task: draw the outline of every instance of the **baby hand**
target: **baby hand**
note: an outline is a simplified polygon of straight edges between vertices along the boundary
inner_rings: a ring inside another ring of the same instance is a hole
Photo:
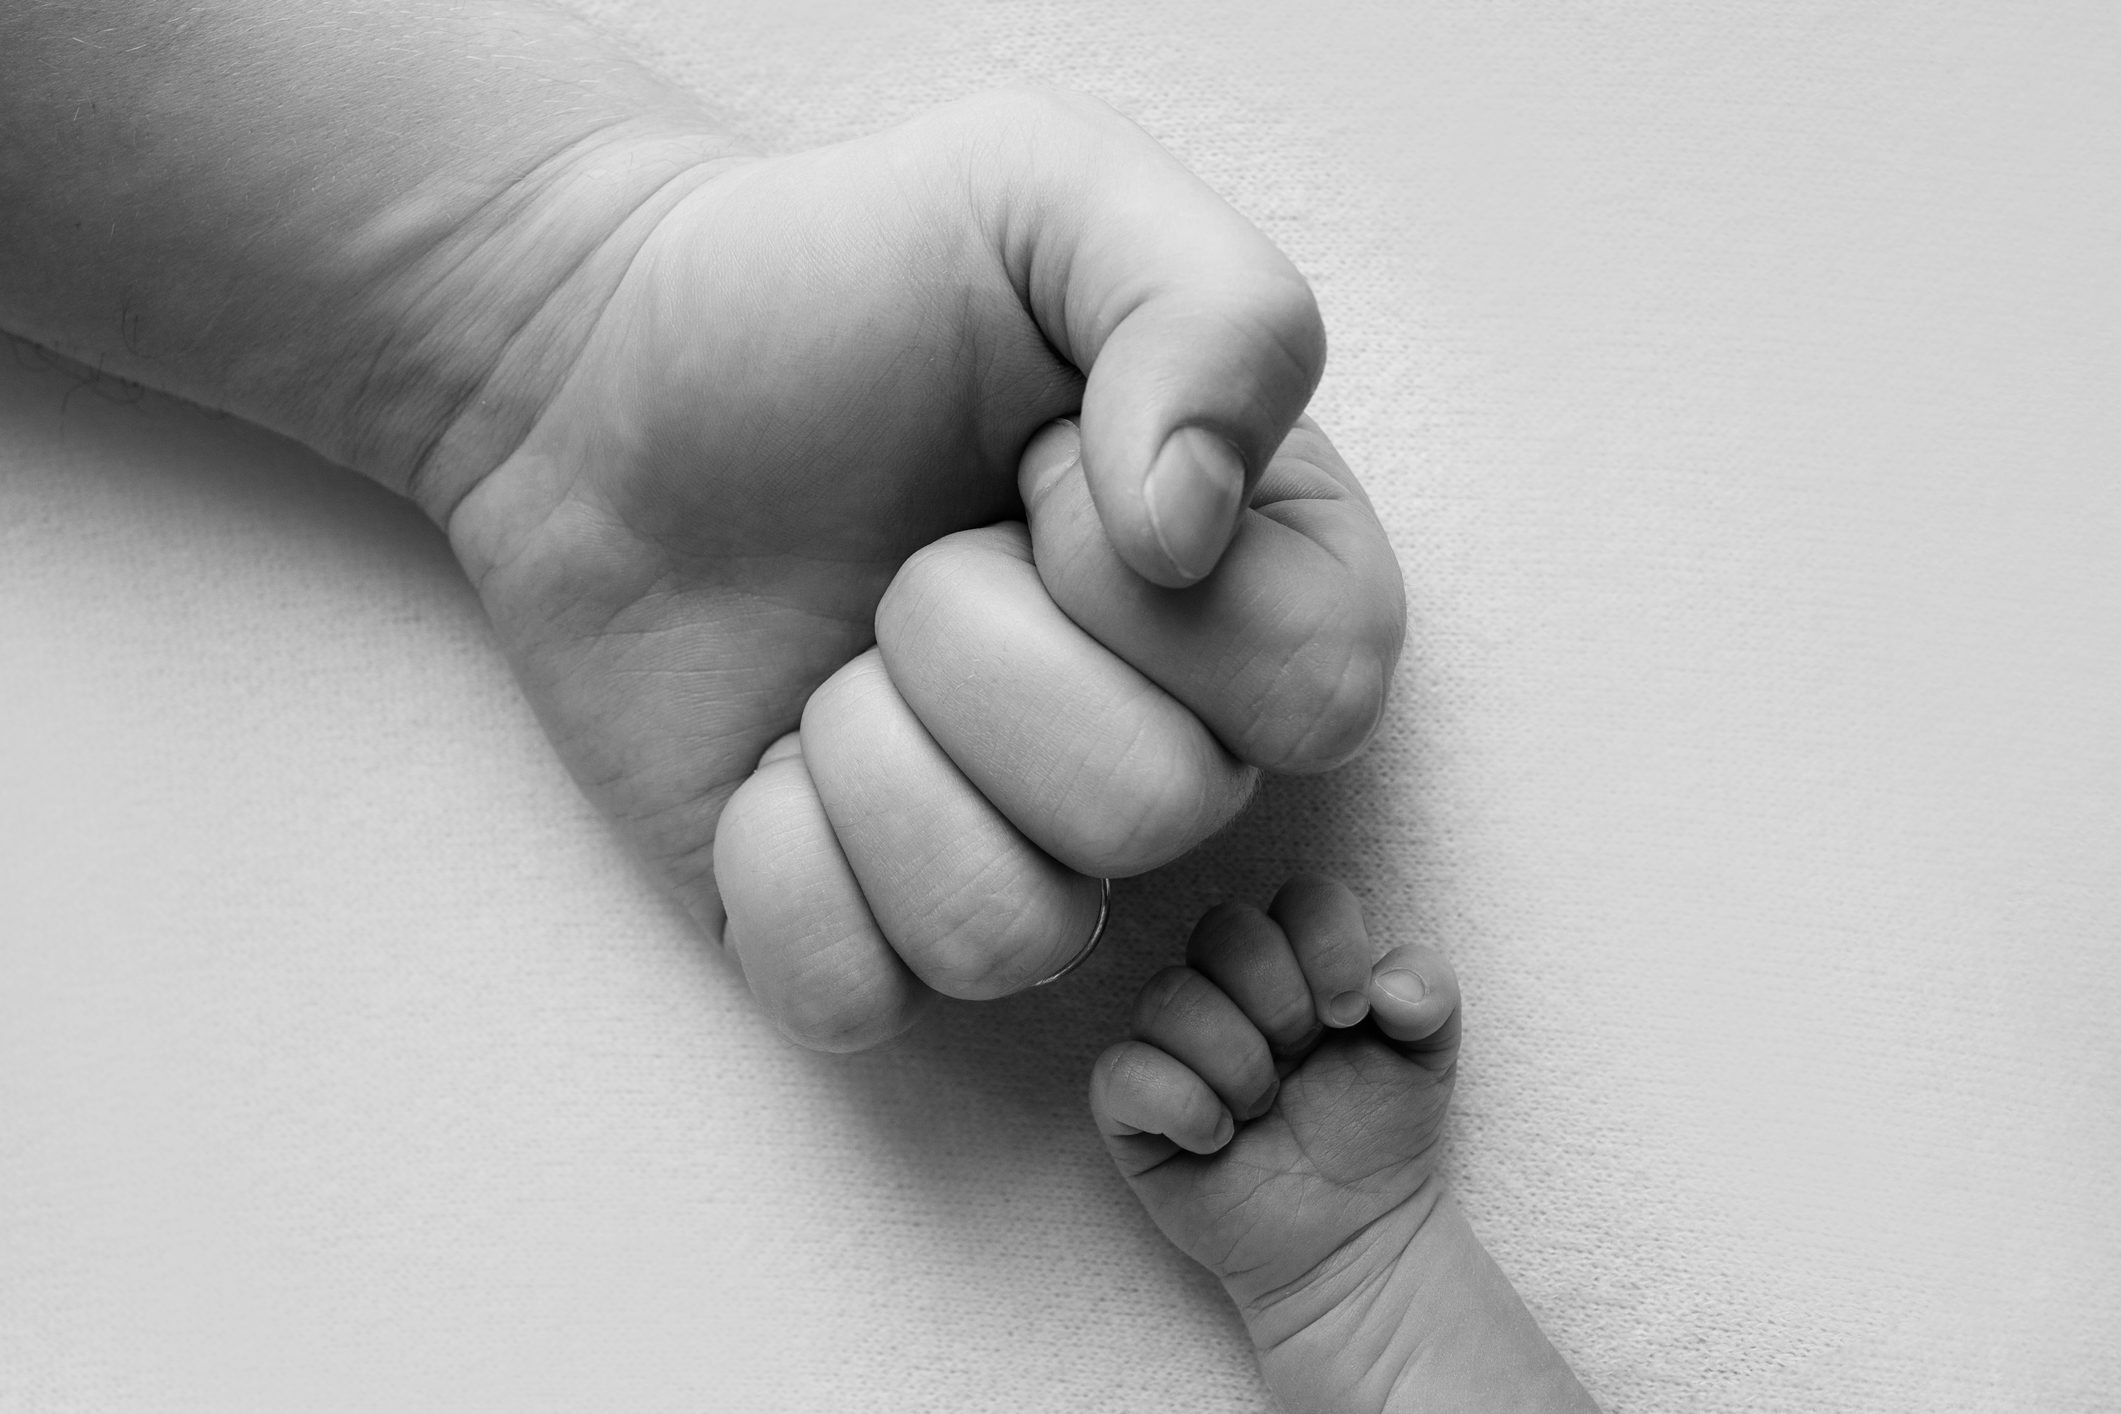
[[[1121,1172],[1167,1237],[1220,1278],[1246,1320],[1269,1385],[1291,1410],[1588,1409],[1594,1407],[1468,1229],[1437,1172],[1438,1144],[1453,1085],[1460,1036],[1459,987],[1450,965],[1431,948],[1403,944],[1375,961],[1355,896],[1332,880],[1299,876],[1282,890],[1267,913],[1225,902],[1200,920],[1181,965],[1155,975],[1136,999],[1131,1039],[1109,1048],[1094,1065],[1089,1099],[1097,1125]]]

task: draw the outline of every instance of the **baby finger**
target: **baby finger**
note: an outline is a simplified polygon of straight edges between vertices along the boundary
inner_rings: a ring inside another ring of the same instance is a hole
[[[1321,1032],[1308,982],[1281,927],[1258,910],[1236,902],[1223,902],[1207,912],[1195,927],[1187,946],[1186,963],[1216,984],[1244,1014],[1278,1058],[1296,1058],[1307,1052]]]
[[[1327,1027],[1344,1028],[1358,1025],[1368,1013],[1373,948],[1363,920],[1362,906],[1350,889],[1336,880],[1318,875],[1297,875],[1285,884],[1268,911],[1286,934],[1309,984],[1319,1017]]]
[[[1187,967],[1170,967],[1157,974],[1141,990],[1133,1013],[1132,1034],[1183,1062],[1212,1088],[1237,1120],[1249,1120],[1265,1112],[1272,1104],[1279,1087],[1274,1062],[1264,1038],[1234,1002],[1207,978]]]
[[[1372,1016],[1379,1030],[1404,1052],[1416,1056],[1454,1053],[1459,1038],[1460,988],[1453,967],[1438,951],[1421,945],[1403,945],[1388,952],[1374,967],[1368,992]]]
[[[1092,1074],[1091,1105],[1100,1132],[1110,1141],[1148,1134],[1162,1135],[1193,1154],[1210,1154],[1224,1147],[1235,1133],[1234,1119],[1208,1084],[1185,1064],[1156,1047],[1136,1040],[1111,1046],[1097,1061]]]

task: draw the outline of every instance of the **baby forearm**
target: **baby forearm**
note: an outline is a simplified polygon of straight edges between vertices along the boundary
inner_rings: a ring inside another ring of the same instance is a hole
[[[1295,1414],[1351,1414],[1355,1410],[1405,1414],[1597,1414],[1595,1404],[1535,1322],[1448,1192],[1418,1195],[1349,1243],[1344,1260],[1326,1262],[1304,1287],[1244,1307],[1270,1385]],[[1364,1309],[1358,1333],[1351,1337],[1346,1322],[1321,1320],[1326,1312]],[[1392,1246],[1395,1258],[1380,1263],[1352,1250],[1373,1242]],[[1366,1373],[1351,1380],[1352,1365]]]
[[[1596,1414],[1596,1405],[1540,1329],[1504,1274],[1479,1241],[1454,1198],[1446,1193],[1422,1227],[1401,1269],[1421,1274],[1403,1323],[1416,1344],[1386,1407],[1393,1414],[1428,1414],[1432,1411],[1537,1411],[1541,1414]]]
[[[98,367],[276,427],[442,511],[526,429],[655,210],[733,150],[690,99],[619,56],[565,13],[521,2],[266,0],[175,6],[142,0],[8,6],[0,27],[0,325]]]

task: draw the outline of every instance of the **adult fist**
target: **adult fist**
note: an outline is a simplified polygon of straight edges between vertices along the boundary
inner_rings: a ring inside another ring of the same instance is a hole
[[[739,165],[701,182],[657,219],[524,442],[456,504],[448,528],[550,733],[587,791],[619,819],[710,933],[726,933],[761,1001],[798,1041],[849,1050],[903,1030],[931,990],[992,997],[1038,981],[1080,948],[1096,915],[1100,876],[1150,869],[1222,826],[1249,793],[1253,769],[1320,770],[1357,751],[1380,714],[1404,612],[1396,566],[1361,491],[1314,426],[1293,427],[1323,367],[1324,339],[1308,287],[1269,242],[1137,129],[1098,104],[1069,96],[1009,93],[946,108],[899,129],[835,148]]]

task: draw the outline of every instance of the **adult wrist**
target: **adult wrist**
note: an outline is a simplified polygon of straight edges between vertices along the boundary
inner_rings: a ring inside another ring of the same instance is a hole
[[[734,141],[711,130],[658,117],[629,121],[584,137],[516,184],[505,209],[481,209],[453,238],[462,251],[445,284],[432,288],[388,286],[369,292],[366,326],[416,331],[398,342],[396,363],[376,374],[349,356],[336,371],[349,463],[407,495],[442,527],[468,492],[518,446],[563,384],[638,251],[671,209],[719,175],[754,159]]]

